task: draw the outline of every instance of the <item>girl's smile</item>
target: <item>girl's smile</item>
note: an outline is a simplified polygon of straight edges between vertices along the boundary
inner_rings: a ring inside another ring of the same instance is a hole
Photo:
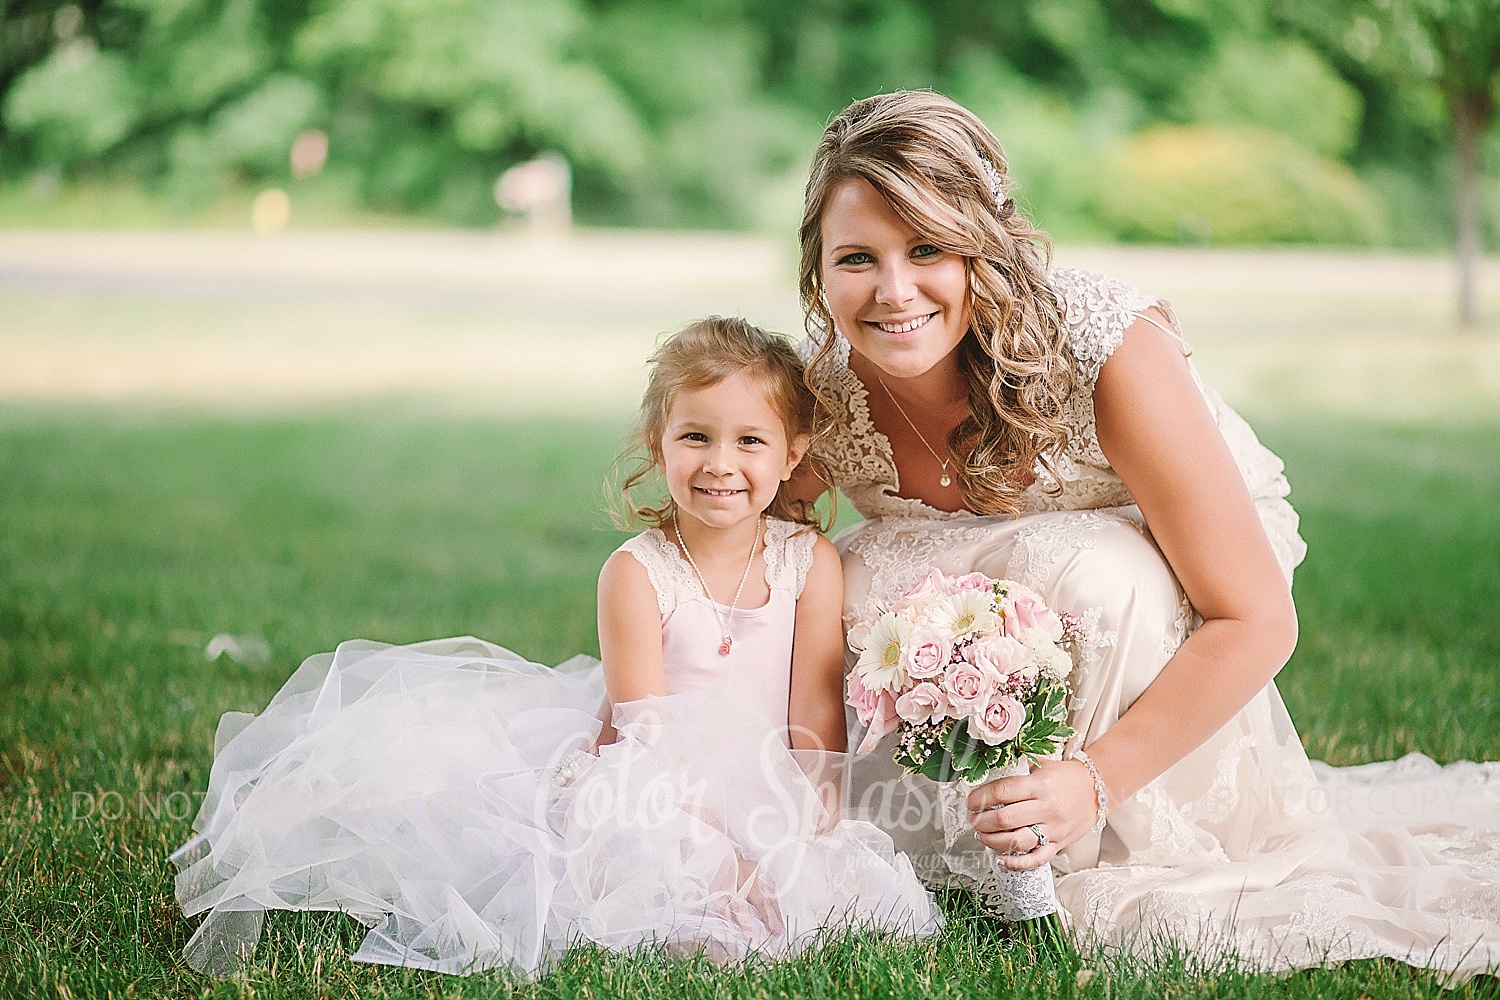
[[[804,436],[789,441],[783,422],[766,397],[763,382],[754,371],[741,371],[705,388],[679,391],[672,401],[660,446],[662,470],[686,532],[697,522],[710,528],[725,529],[751,524],[769,507],[782,483],[789,478],[807,445]]]

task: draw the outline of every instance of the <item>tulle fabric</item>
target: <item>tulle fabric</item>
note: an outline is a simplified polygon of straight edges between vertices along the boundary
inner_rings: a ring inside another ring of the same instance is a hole
[[[528,662],[502,647],[465,637],[397,647],[355,640],[305,662],[259,716],[231,712],[220,723],[209,790],[190,841],[172,857],[182,867],[176,891],[186,915],[207,914],[185,951],[190,966],[220,977],[241,969],[254,949],[266,909],[343,911],[371,928],[353,958],[456,974],[498,967],[535,976],[573,942],[591,941],[616,950],[653,942],[727,958],[794,952],[829,925],[857,925],[916,933],[934,932],[942,920],[908,863],[876,827],[842,817],[843,755],[787,750],[783,734],[740,700],[688,692],[616,707],[620,741],[588,755],[599,733],[604,687],[598,662],[581,656],[555,669]]]

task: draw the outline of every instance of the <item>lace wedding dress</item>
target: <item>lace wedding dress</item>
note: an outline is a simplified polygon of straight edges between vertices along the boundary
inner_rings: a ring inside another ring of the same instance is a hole
[[[934,901],[883,831],[839,814],[842,754],[794,750],[785,741],[795,605],[811,563],[813,533],[774,519],[766,527],[767,604],[737,611],[732,654],[717,654],[722,637],[714,608],[675,546],[653,529],[622,546],[646,568],[661,610],[667,695],[615,706],[618,741],[589,754],[599,732],[604,685],[599,661],[581,656],[555,669],[528,662],[503,648],[468,637],[399,646],[357,641],[306,661],[259,716],[229,712],[220,723],[208,792],[190,842],[172,856],[182,869],[176,891],[185,914],[207,914],[184,952],[191,967],[223,977],[241,968],[256,945],[266,909],[343,911],[371,927],[354,959],[457,973],[500,967],[535,975],[577,940],[622,950],[653,942],[726,959],[796,951],[830,924],[926,934],[942,926]]]
[[[1113,804],[1103,833],[1087,835],[1054,860],[1063,915],[1087,942],[1148,952],[1171,940],[1207,957],[1230,953],[1263,968],[1286,969],[1381,955],[1461,975],[1500,967],[1500,763],[1458,763],[1443,768],[1421,755],[1361,767],[1335,768],[1309,761],[1274,684],[1270,684],[1206,743],[1127,800]],[[1085,384],[1067,406],[1072,438],[1056,462],[1056,478],[1042,469],[1028,496],[1033,512],[1015,518],[940,511],[902,495],[889,440],[873,426],[864,386],[848,365],[850,345],[839,335],[818,376],[842,403],[844,420],[824,448],[837,485],[866,519],[834,539],[843,556],[849,621],[894,598],[934,566],[951,575],[975,571],[1022,582],[1093,625],[1095,638],[1075,676],[1070,718],[1084,746],[1101,736],[1147,686],[1195,626],[1195,615],[1124,485],[1105,460],[1094,432],[1092,386],[1129,325],[1153,305],[1177,326],[1170,304],[1103,275],[1058,268],[1052,274]],[[888,831],[930,885],[966,881],[955,873],[975,870],[971,842],[945,849],[936,789],[921,776],[905,777],[891,759],[891,737],[853,766],[854,811]],[[1305,555],[1281,462],[1201,379],[1198,383],[1248,486],[1267,534],[1287,577]],[[820,343],[809,337],[801,351],[811,361]]]

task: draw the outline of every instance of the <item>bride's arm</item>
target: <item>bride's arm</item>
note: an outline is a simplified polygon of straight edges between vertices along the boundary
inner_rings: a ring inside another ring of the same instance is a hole
[[[1181,646],[1150,685],[1109,730],[1088,747],[1113,802],[1123,801],[1207,740],[1272,679],[1290,656],[1297,638],[1297,622],[1289,588],[1234,459],[1198,389],[1177,342],[1149,321],[1138,320],[1127,330],[1122,344],[1104,365],[1093,396],[1099,445],[1142,511],[1155,540],[1203,623]],[[983,809],[1005,801],[1017,804],[978,815],[974,821],[982,841],[998,850],[1028,850],[1036,840],[1020,827],[1040,821],[1051,837],[1050,846],[1006,861],[1016,868],[1039,866],[1090,829],[1096,816],[1092,778],[1081,762],[1047,762],[1029,777],[996,781],[974,792],[970,808]]]

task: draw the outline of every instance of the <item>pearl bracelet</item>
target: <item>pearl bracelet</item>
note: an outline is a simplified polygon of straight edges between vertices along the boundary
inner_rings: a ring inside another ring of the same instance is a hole
[[[1076,760],[1084,764],[1092,778],[1096,795],[1097,809],[1096,820],[1090,832],[1097,833],[1102,831],[1106,823],[1108,814],[1108,797],[1106,787],[1092,758],[1082,748],[1077,748],[1069,755],[1069,759]]]

